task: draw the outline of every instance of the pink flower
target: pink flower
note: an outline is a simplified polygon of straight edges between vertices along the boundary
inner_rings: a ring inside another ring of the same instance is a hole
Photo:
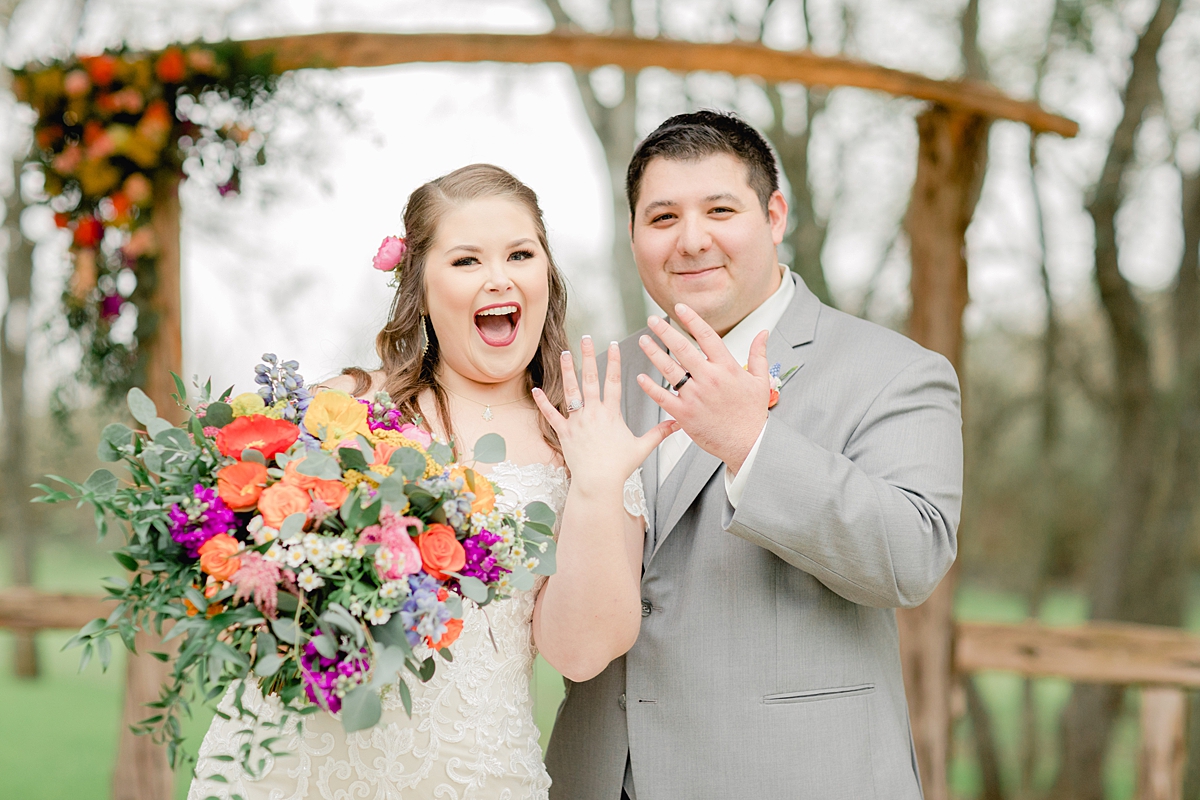
[[[415,527],[418,534],[423,530],[423,523],[415,517],[405,517],[389,511],[383,511],[380,516],[380,523],[364,529],[357,542],[362,545],[375,544],[381,545],[376,554],[376,565],[381,578],[385,580],[399,580],[422,569],[422,562],[419,549],[408,531],[409,527]]]
[[[420,427],[412,423],[406,423],[400,427],[398,432],[404,437],[420,444],[422,447],[427,448],[432,444],[433,439],[431,434]]]
[[[275,618],[277,611],[277,599],[278,585],[282,577],[280,565],[263,558],[261,554],[254,551],[249,551],[240,556],[241,566],[233,575],[230,580],[237,587],[234,597],[235,601],[252,597],[255,604],[263,614],[269,618]]]
[[[406,241],[402,238],[390,236],[384,238],[373,260],[373,266],[376,270],[385,271],[391,271],[399,266],[407,250]]]

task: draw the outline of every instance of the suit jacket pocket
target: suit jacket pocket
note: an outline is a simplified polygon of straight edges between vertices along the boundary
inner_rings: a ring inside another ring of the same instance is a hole
[[[801,691],[785,692],[767,695],[762,698],[763,704],[772,705],[791,704],[843,698],[868,694],[875,691],[875,684],[862,684],[858,685]]]

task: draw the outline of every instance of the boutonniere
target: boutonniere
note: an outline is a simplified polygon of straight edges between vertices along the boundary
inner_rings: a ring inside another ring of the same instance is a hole
[[[782,366],[778,361],[769,369],[769,374],[771,382],[770,397],[769,395],[768,409],[773,408],[778,401],[780,395],[780,391],[786,381],[798,370],[799,366],[794,366],[785,373],[781,373]]]

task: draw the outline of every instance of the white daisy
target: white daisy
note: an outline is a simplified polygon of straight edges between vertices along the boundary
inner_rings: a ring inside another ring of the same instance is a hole
[[[361,617],[364,612],[364,607],[361,601],[355,600],[349,604],[348,610],[351,615],[357,617]]]
[[[400,595],[400,584],[397,582],[391,581],[386,583],[380,588],[379,593],[380,597],[385,598],[394,598]]]
[[[386,624],[389,620],[392,614],[389,610],[379,607],[374,607],[368,612],[366,617],[369,622],[374,625],[379,625]]]
[[[298,546],[293,546],[288,549],[287,554],[286,562],[289,567],[294,568],[298,567],[305,562],[305,555],[303,549]]]
[[[328,550],[331,555],[344,558],[350,556],[354,551],[354,545],[348,539],[342,538],[336,538],[329,542],[328,546]]]
[[[268,561],[275,562],[279,562],[283,560],[287,552],[277,541],[271,545],[271,547],[264,553],[263,558]]]
[[[360,544],[356,544],[353,549],[352,558],[359,559],[363,558],[366,553],[366,549],[365,545]]]
[[[322,578],[318,576],[310,569],[306,567],[297,577],[297,583],[300,588],[307,592],[313,591],[323,586],[325,582]]]

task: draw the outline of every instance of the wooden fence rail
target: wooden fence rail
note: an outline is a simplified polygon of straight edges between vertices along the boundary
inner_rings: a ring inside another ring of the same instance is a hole
[[[1075,682],[1127,685],[1141,687],[1140,730],[1137,800],[1182,800],[1186,749],[1187,689],[1200,689],[1200,637],[1177,629],[1116,623],[1093,623],[1072,627],[1052,627],[1033,622],[1011,623],[957,622],[954,631],[954,666],[959,675],[994,670],[1014,672],[1030,677],[1059,677]],[[46,593],[27,588],[0,589],[0,629],[29,631],[79,628],[94,618],[107,616],[113,605],[103,597]]]

